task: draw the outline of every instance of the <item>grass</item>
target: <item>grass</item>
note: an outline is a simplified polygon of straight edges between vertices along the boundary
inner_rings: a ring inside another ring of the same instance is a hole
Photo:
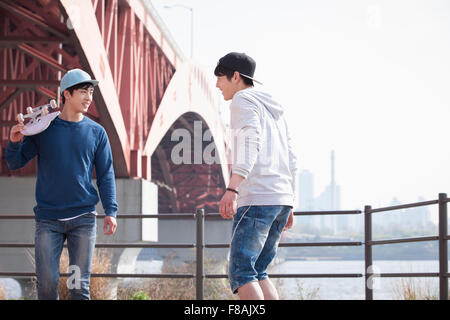
[[[297,292],[297,296],[298,300],[318,300],[320,299],[320,295],[319,294],[320,289],[319,287],[313,288],[309,290],[306,290],[301,282],[297,279],[296,278]]]
[[[296,285],[296,292],[295,292],[297,301],[298,300],[320,300],[320,296],[319,294],[320,288],[314,288],[307,290],[304,286],[302,282],[301,282],[297,279],[295,279]],[[285,279],[281,279],[279,278],[274,281],[275,280],[272,280],[274,284],[278,291],[280,300],[292,299],[294,298],[287,298],[285,291],[285,289],[282,289]]]
[[[138,285],[132,286],[128,285],[119,287],[118,292],[118,299],[125,300],[191,300],[196,298],[195,279],[190,278],[188,279],[160,278],[162,279],[144,279],[138,282]],[[204,300],[237,300],[239,296],[232,293],[229,284],[228,279],[224,278],[218,279],[205,279],[204,284]],[[195,273],[195,269],[196,265],[195,261],[177,265],[173,263],[172,258],[170,257],[165,260],[163,266],[162,273],[175,273],[190,274]],[[218,261],[210,258],[206,258],[204,264],[204,268],[207,274],[216,273],[224,274],[226,270],[226,261]],[[307,290],[303,287],[303,284],[296,280],[297,289],[296,293],[299,300],[306,300],[319,299],[319,288]],[[272,280],[280,295],[280,299],[287,299],[280,287],[283,285],[283,279]]]
[[[399,300],[439,300],[439,295],[438,290],[432,283],[429,279],[406,278],[402,278],[397,281],[393,283],[393,289],[394,299]]]
[[[192,300],[196,299],[195,278],[142,278],[136,281],[127,281],[121,279],[102,277],[91,277],[90,284],[90,294],[92,300],[110,300],[114,299],[121,300]],[[218,279],[204,279],[204,300],[237,300],[239,296],[232,293],[230,289],[228,279],[224,278]],[[195,274],[196,265],[195,261],[180,263],[175,263],[172,257],[168,256],[164,261],[161,273]],[[111,272],[111,255],[106,249],[95,249],[92,265],[92,273],[107,273]],[[205,258],[204,263],[204,269],[207,274],[216,273],[225,274],[227,262],[223,260],[218,261],[210,258]],[[302,300],[320,299],[318,293],[320,288],[309,290],[305,290],[302,284],[296,279],[297,289],[297,299]],[[70,292],[67,286],[67,277],[61,277],[58,286],[59,300],[70,300]],[[60,273],[67,273],[69,265],[69,260],[66,247],[62,253],[60,261]],[[286,299],[282,289],[283,279],[277,279],[274,284],[280,295],[280,299]],[[2,290],[0,287],[0,299],[2,299]]]
[[[92,300],[106,300],[114,298],[113,286],[115,279],[103,277],[91,277],[90,282],[90,294]],[[106,250],[95,249],[92,264],[92,273],[109,273],[111,264],[111,254]],[[59,300],[70,300],[70,293],[67,284],[67,277],[61,277],[58,286]],[[60,265],[60,273],[67,273],[69,265],[69,260],[67,250],[65,247],[61,256]]]
[[[127,285],[118,286],[117,299],[124,300],[192,300],[196,298],[195,278],[156,278],[154,279],[143,279],[133,286]],[[204,284],[204,299],[209,300],[229,300],[238,298],[230,292],[227,279],[205,279]],[[168,257],[164,262],[161,273],[172,273],[191,274],[195,273],[196,264],[195,261],[178,264],[173,263],[173,257]],[[212,269],[222,269],[222,265],[211,259],[205,259],[205,268],[210,274]]]

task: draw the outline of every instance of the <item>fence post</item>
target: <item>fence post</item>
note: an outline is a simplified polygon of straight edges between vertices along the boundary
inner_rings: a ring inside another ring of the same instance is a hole
[[[373,270],[372,263],[373,265],[372,252],[372,247],[370,242],[372,241],[372,215],[371,211],[372,207],[370,206],[365,206],[364,213],[365,237],[365,300],[373,300],[373,293],[372,278],[371,278]]]
[[[439,193],[439,218],[438,222],[439,226],[439,284],[440,300],[448,300],[448,279],[446,275],[448,272],[448,244],[446,238],[448,234],[448,230],[447,226],[448,222],[447,205],[447,194],[443,193]]]
[[[204,209],[197,209],[196,212],[196,300],[204,300],[204,289],[203,285],[204,275],[203,263],[204,257],[203,259],[204,247]]]

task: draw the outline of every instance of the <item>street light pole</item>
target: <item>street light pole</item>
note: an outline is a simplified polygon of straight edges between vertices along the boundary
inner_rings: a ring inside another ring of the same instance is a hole
[[[193,57],[193,51],[194,43],[193,45],[194,31],[194,15],[193,8],[189,8],[191,17],[191,44],[190,48],[191,52],[190,51],[191,60]]]
[[[164,5],[163,7],[166,9],[170,9],[174,8],[179,7],[186,9],[190,11],[190,17],[191,21],[190,34],[191,41],[190,46],[190,56],[191,60],[193,58],[194,36],[194,11],[192,7],[190,7],[178,4],[174,4],[176,5]]]

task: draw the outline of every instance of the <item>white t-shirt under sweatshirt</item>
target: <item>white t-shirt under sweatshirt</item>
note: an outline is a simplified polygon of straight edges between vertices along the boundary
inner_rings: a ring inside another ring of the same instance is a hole
[[[283,205],[294,206],[295,190],[295,178],[297,169],[296,162],[296,157],[293,151],[290,137],[282,106],[278,103],[268,94],[252,87],[237,92],[234,96],[230,105],[232,137],[232,173],[245,177],[239,187],[239,194],[237,200],[238,207],[254,205]]]

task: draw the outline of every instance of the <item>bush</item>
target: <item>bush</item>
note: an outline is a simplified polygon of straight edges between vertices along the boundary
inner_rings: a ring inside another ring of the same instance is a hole
[[[150,300],[150,298],[144,291],[140,290],[138,290],[138,291],[131,295],[130,300]]]

